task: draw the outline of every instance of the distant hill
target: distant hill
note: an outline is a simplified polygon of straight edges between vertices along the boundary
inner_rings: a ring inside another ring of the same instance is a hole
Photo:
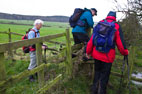
[[[64,16],[34,16],[26,15],[12,14],[4,13],[0,13],[0,19],[5,19],[18,20],[31,20],[40,19],[45,21],[56,22],[68,22],[69,18],[70,17]]]

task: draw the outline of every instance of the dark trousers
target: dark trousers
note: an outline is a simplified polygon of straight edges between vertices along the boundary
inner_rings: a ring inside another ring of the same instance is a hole
[[[87,34],[78,32],[73,32],[73,34],[72,32],[75,44],[86,43],[88,42],[90,38],[89,38]]]
[[[97,60],[95,60],[95,75],[92,88],[92,94],[106,94],[106,90],[108,82],[111,69],[112,63],[107,63]]]
[[[86,53],[86,47],[87,43],[89,40],[90,39],[88,35],[84,33],[76,32],[71,33],[73,34],[74,42],[76,44],[84,43],[83,44],[85,45],[84,50],[83,52]]]

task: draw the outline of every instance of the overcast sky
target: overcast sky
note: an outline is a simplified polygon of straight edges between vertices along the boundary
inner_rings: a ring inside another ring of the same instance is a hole
[[[73,12],[75,8],[85,8],[83,7],[90,8],[96,8],[98,11],[98,16],[94,17],[94,21],[98,21],[105,18],[109,11],[114,9],[114,5],[115,6],[113,2],[115,0],[0,0],[0,12],[8,13],[12,14],[16,14],[33,15],[50,16],[55,15],[59,15],[70,16]],[[120,4],[126,3],[126,0],[118,0]],[[120,14],[117,15],[118,19],[121,18],[122,15]]]

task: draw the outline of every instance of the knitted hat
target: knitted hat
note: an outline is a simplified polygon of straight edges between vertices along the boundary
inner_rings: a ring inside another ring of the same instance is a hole
[[[116,19],[116,12],[112,11],[110,11],[107,16],[114,16]]]

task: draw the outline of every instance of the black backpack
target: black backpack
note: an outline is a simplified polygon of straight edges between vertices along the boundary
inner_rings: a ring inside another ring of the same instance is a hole
[[[85,13],[85,9],[76,8],[74,11],[73,15],[69,18],[69,20],[70,26],[74,28],[76,25],[82,26],[86,26],[85,22],[84,24],[81,20],[79,20],[81,15],[82,15],[84,11]]]

